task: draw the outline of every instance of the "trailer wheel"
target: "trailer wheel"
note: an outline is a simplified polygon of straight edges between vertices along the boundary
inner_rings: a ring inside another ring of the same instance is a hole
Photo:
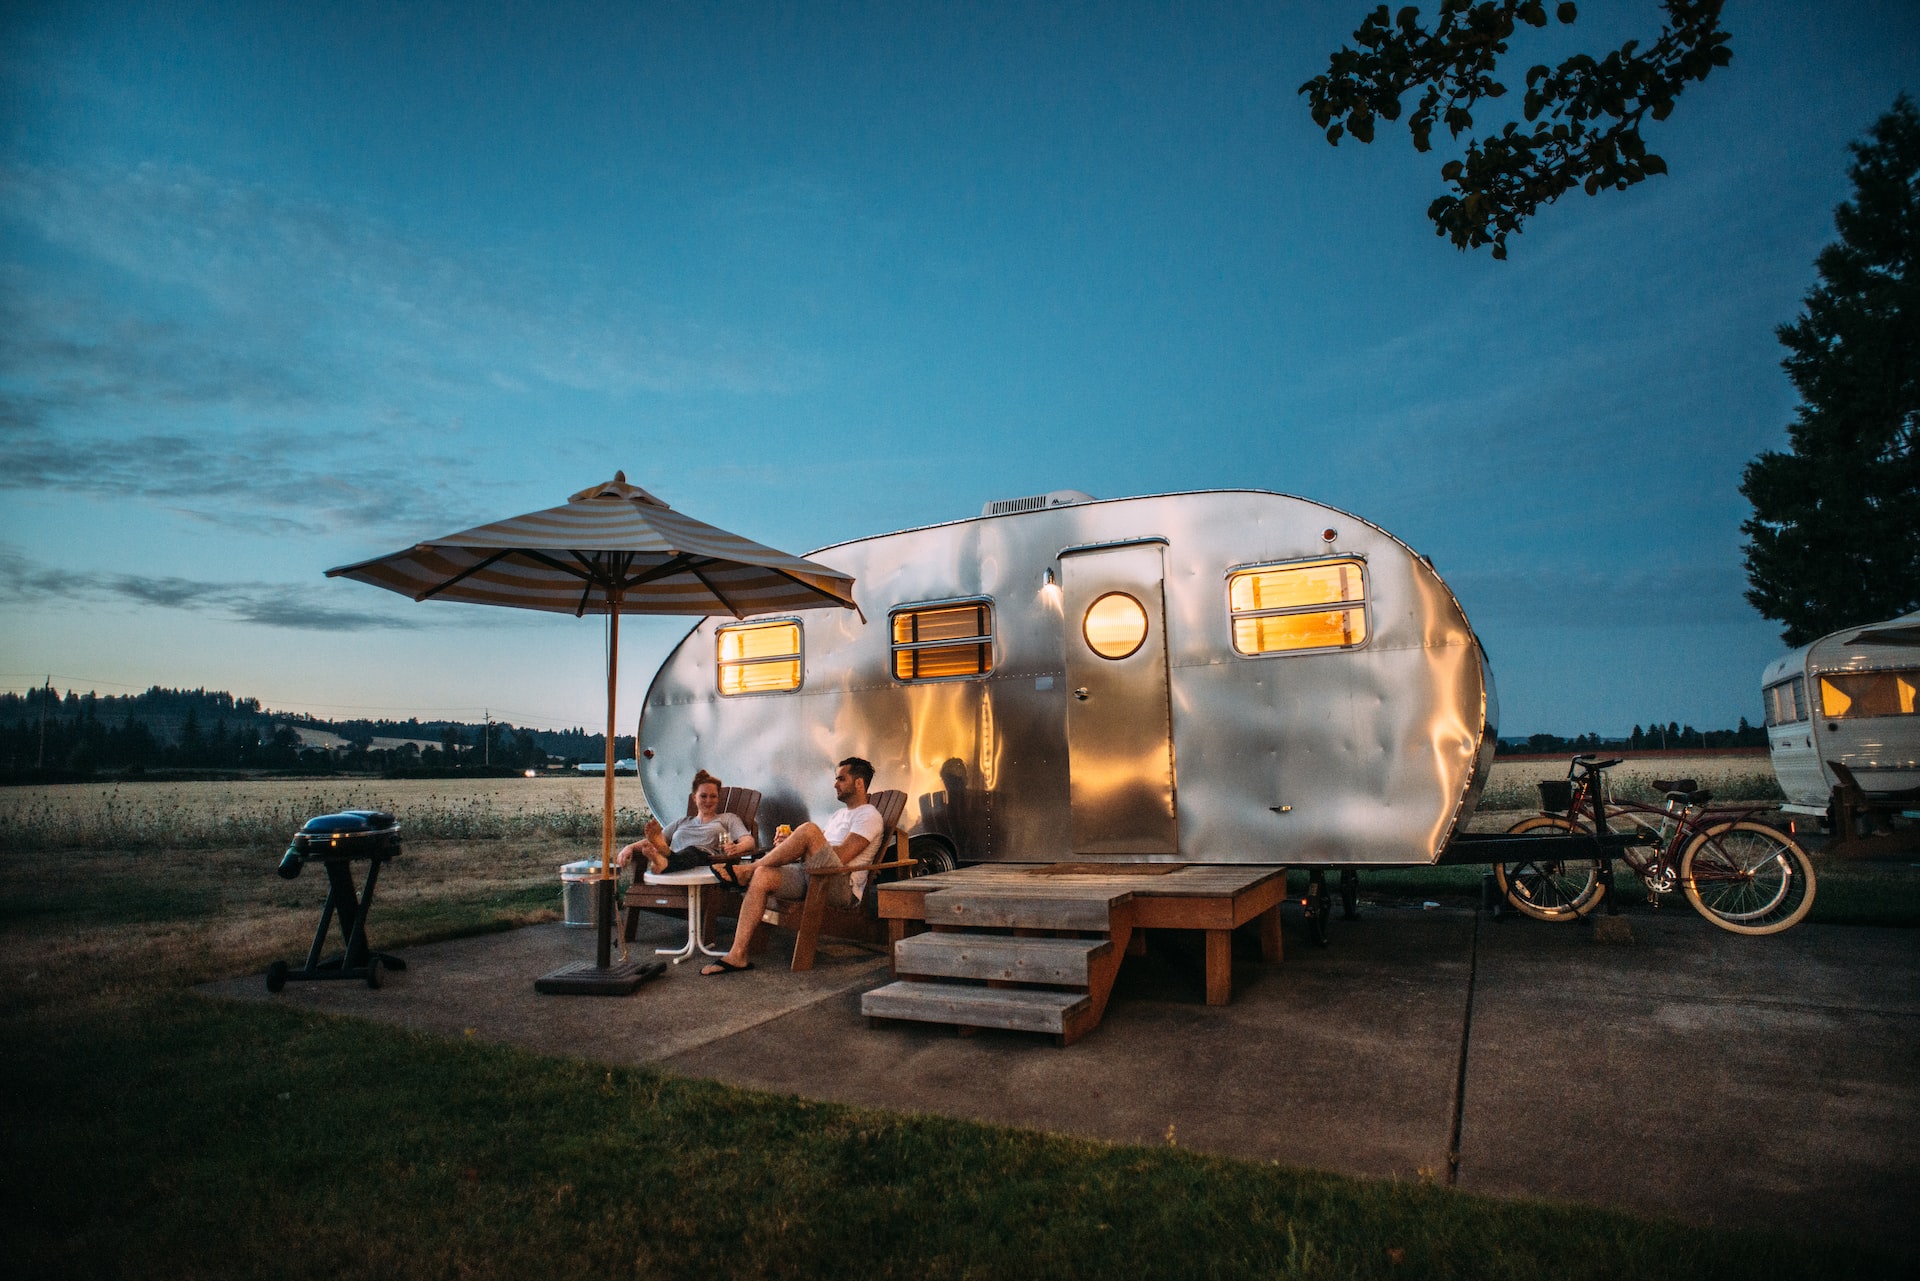
[[[1601,860],[1557,857],[1545,850],[1535,859],[1493,864],[1495,881],[1505,899],[1516,910],[1535,919],[1558,922],[1575,920],[1592,912],[1605,897],[1606,881]],[[1536,834],[1544,843],[1556,835],[1573,835],[1587,830],[1567,818],[1556,815],[1540,815],[1523,821],[1508,829],[1509,835]]]
[[[1342,869],[1340,883],[1343,918],[1347,920],[1354,920],[1358,918],[1358,880],[1357,869]]]
[[[909,870],[914,876],[931,875],[956,870],[957,862],[953,850],[944,840],[934,837],[915,837],[909,839],[909,852],[911,857],[917,861],[918,866]]]
[[[270,993],[277,993],[284,988],[290,969],[287,963],[283,961],[276,961],[270,964],[265,980],[267,989]]]

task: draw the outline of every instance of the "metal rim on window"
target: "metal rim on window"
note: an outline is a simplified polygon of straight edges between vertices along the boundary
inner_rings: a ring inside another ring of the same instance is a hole
[[[1108,592],[1094,601],[1083,616],[1082,633],[1088,646],[1096,655],[1115,661],[1129,657],[1140,649],[1147,637],[1149,625],[1147,611],[1140,601],[1125,592]]]

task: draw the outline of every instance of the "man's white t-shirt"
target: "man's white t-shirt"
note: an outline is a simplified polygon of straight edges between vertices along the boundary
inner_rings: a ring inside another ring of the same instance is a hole
[[[828,844],[838,848],[853,834],[867,837],[867,846],[854,861],[855,866],[871,863],[879,852],[879,843],[885,831],[884,819],[876,807],[869,803],[858,807],[844,808],[832,814],[822,828],[823,835]],[[857,873],[850,878],[852,891],[855,897],[862,897],[869,873]]]

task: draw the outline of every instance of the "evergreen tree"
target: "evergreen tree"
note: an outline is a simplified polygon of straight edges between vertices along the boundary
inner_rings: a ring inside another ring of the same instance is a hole
[[[1741,488],[1755,512],[1745,524],[1748,599],[1763,616],[1784,623],[1783,641],[1794,647],[1844,627],[1887,619],[1920,607],[1920,272],[1920,113],[1903,93],[1862,142],[1852,143],[1854,196],[1834,212],[1840,239],[1823,250],[1815,262],[1821,281],[1806,297],[1803,315],[1777,332],[1788,353],[1782,363],[1801,396],[1787,452],[1765,452],[1748,465]]]
[[[177,758],[182,765],[195,766],[203,763],[205,748],[196,708],[190,705],[181,729],[177,749]]]

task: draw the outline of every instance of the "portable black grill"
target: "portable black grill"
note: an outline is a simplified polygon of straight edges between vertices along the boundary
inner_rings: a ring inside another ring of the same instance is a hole
[[[328,878],[329,890],[305,965],[299,970],[277,960],[268,969],[265,980],[269,992],[279,992],[289,980],[363,979],[369,988],[378,988],[380,967],[399,972],[406,966],[399,956],[372,951],[365,931],[381,866],[401,853],[400,826],[392,814],[369,810],[354,810],[313,817],[295,834],[277,870],[282,879],[297,879],[308,862],[322,862]],[[337,917],[345,949],[336,956],[321,960],[330,927]],[[358,860],[370,863],[363,888],[356,891],[351,865]]]

